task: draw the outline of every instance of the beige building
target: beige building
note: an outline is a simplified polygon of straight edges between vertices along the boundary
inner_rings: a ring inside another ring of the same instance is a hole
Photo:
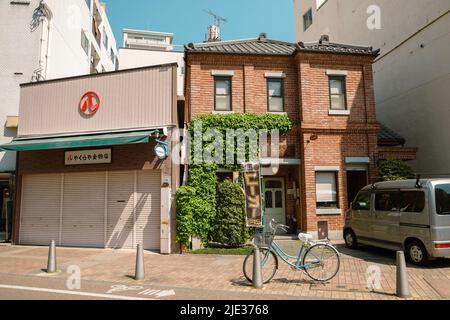
[[[450,135],[447,130],[450,113],[449,103],[450,97],[450,0],[295,0],[295,25],[297,42],[317,42],[322,34],[329,34],[331,42],[354,44],[368,44],[381,51],[374,65],[377,112],[378,120],[405,137],[408,145],[420,148],[416,159],[413,163],[418,172],[434,174],[450,173]]]
[[[175,225],[174,198],[178,183],[179,169],[172,156],[176,140],[171,138],[176,134],[177,121],[176,63],[157,66],[30,83],[21,85],[20,125],[17,137],[11,142],[0,146],[0,151],[17,151],[17,176],[15,188],[16,198],[12,231],[12,243],[23,245],[48,245],[53,239],[58,246],[108,248],[135,248],[139,243],[147,250],[169,253],[173,250]]]

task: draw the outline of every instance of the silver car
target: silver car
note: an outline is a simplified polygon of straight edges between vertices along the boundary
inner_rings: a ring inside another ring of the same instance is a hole
[[[406,255],[416,265],[426,265],[430,260],[441,257],[450,258],[450,179],[419,179],[417,180],[410,180],[382,182],[367,186],[360,191],[346,214],[346,220],[344,230],[344,237],[347,248],[356,249],[359,243],[394,250],[404,250]]]

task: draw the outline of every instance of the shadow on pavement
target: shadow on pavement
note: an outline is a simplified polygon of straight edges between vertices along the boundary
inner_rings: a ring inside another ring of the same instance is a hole
[[[359,259],[363,259],[365,261],[390,266],[396,266],[396,251],[381,248],[364,245],[360,245],[358,249],[350,249],[345,246],[345,244],[337,244],[335,246],[340,253],[346,256]],[[424,267],[415,265],[407,261],[407,265],[409,268],[422,270],[429,269],[433,269],[450,268],[450,259],[440,258],[442,259],[438,259],[430,261],[429,265]]]

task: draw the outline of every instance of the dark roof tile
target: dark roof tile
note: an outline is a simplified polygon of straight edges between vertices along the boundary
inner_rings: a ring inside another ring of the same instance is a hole
[[[404,138],[389,128],[384,125],[380,123],[380,130],[378,136],[378,143],[381,145],[389,145],[391,146],[404,145],[406,142],[405,138]]]
[[[230,54],[246,54],[269,55],[281,55],[288,56],[292,55],[296,52],[311,52],[332,53],[347,54],[370,55],[379,55],[379,50],[374,50],[370,47],[341,44],[328,42],[326,37],[322,37],[320,41],[316,43],[305,43],[301,42],[297,44],[293,43],[268,39],[264,37],[259,38],[225,41],[209,42],[195,44],[191,43],[185,46],[185,51],[190,52],[225,53]]]

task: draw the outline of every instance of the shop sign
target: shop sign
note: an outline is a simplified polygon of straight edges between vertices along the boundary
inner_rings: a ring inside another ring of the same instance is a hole
[[[100,99],[97,93],[91,91],[86,93],[82,96],[82,97],[79,103],[79,111],[82,115],[86,117],[90,117],[94,115],[98,110],[100,106]]]
[[[73,151],[69,151],[65,152],[65,165],[74,165],[97,164],[106,164],[111,163],[111,149],[102,149],[100,150],[93,150]]]
[[[250,227],[263,228],[263,216],[262,193],[261,182],[260,163],[247,163],[243,165],[243,180],[244,190],[246,202],[246,214],[247,226]]]

